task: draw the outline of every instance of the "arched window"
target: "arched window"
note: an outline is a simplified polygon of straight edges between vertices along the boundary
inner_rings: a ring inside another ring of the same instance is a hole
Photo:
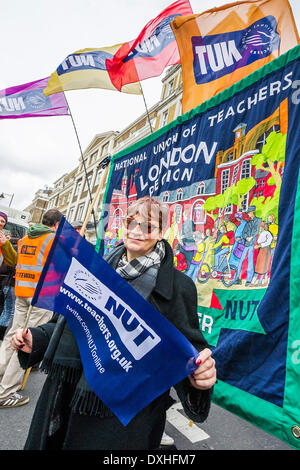
[[[206,213],[203,207],[205,200],[203,199],[199,199],[195,201],[195,202],[192,209],[192,221],[196,224],[205,224],[206,222]]]
[[[122,223],[123,215],[123,211],[119,208],[117,208],[113,213],[113,221],[111,227],[114,229],[119,229]]]
[[[177,191],[176,200],[178,201],[183,199],[183,191],[180,187]]]
[[[168,202],[169,200],[169,192],[166,191],[163,196],[163,202]]]
[[[206,219],[205,215],[205,211],[203,207],[203,203],[201,202],[196,202],[196,203],[193,208],[192,217],[193,222],[196,224],[205,224],[205,219]]]
[[[205,192],[205,186],[204,182],[201,182],[198,187],[197,190],[197,195],[204,194]]]

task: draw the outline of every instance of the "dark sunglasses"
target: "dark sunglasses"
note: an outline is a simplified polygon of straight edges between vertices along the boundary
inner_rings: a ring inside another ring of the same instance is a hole
[[[128,217],[124,219],[124,223],[125,225],[128,230],[134,230],[138,225],[143,234],[147,235],[158,229],[159,229],[159,227],[154,225],[154,224],[149,221],[147,222],[138,222],[132,217]]]

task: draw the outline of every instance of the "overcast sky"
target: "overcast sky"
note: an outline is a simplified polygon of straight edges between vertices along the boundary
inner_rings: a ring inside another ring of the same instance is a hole
[[[0,89],[6,88],[44,78],[51,74],[68,54],[80,49],[110,46],[135,39],[147,22],[159,14],[172,0],[18,0],[0,0],[1,9],[0,46]],[[0,191],[7,194],[7,205],[13,193],[13,207],[23,209],[30,204],[36,191],[51,185],[63,174],[77,167],[80,151],[70,116],[9,119],[0,121],[0,156],[1,170]],[[75,122],[83,152],[96,134],[111,130],[120,131],[146,111],[142,96],[134,95],[99,89],[66,91],[67,99]],[[161,77],[142,81],[142,85],[148,108],[159,101],[161,90]],[[200,0],[189,0],[195,14],[231,2],[220,0]],[[300,32],[300,0],[290,0],[297,26]]]

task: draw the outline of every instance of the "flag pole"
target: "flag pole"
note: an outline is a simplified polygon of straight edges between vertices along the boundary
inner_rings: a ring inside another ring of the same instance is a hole
[[[75,124],[71,110],[65,94],[63,90],[63,93],[65,98],[72,122],[75,133],[80,151],[84,170],[87,184],[90,201],[91,204],[92,202],[92,198],[90,186],[88,178],[86,166],[79,138]],[[93,216],[95,232],[97,233],[97,226],[94,211],[92,206],[92,210],[89,214],[89,217],[92,211]]]
[[[23,328],[23,334],[26,331],[28,324],[30,316],[33,306],[31,305],[30,305],[27,312],[24,325]]]
[[[153,133],[153,131],[152,127],[149,113],[146,102],[142,87],[141,83],[140,82],[141,93],[143,97],[145,107],[148,118],[149,125],[150,127],[151,133]]]
[[[106,158],[98,165],[103,167],[105,168],[103,174],[91,205],[86,215],[83,225],[80,230],[80,235],[83,236],[85,231],[86,226],[88,222],[91,212],[92,212],[97,199],[102,190],[104,189],[109,169],[110,164],[108,158]],[[106,163],[107,160],[107,165],[104,167],[104,163]],[[96,234],[97,236],[97,231]]]

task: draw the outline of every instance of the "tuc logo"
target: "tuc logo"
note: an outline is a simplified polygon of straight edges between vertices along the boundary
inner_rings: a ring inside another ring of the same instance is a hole
[[[99,299],[101,296],[101,291],[99,282],[97,280],[89,271],[80,269],[74,273],[74,283],[77,291],[85,298],[90,301]]]
[[[102,295],[101,285],[97,278],[81,264],[77,260],[73,258],[71,265],[69,269],[65,278],[64,283],[66,284],[83,297],[91,303],[99,301],[101,299]]]
[[[280,37],[277,31],[277,24],[276,19],[270,15],[255,22],[243,30],[215,35],[197,36],[192,36],[193,60],[193,65],[195,80],[197,84],[206,83],[231,73],[236,69],[250,64],[260,59],[268,57],[273,51],[279,49]]]

